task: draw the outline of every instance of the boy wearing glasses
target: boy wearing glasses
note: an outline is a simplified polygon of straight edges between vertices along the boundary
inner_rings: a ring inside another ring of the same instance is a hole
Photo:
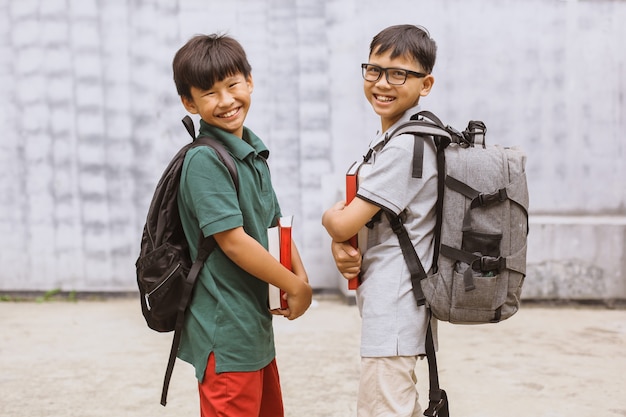
[[[292,272],[282,266],[267,250],[267,228],[276,225],[280,210],[272,185],[266,159],[270,153],[262,142],[244,123],[251,101],[253,82],[250,65],[240,44],[231,37],[220,35],[198,35],[189,40],[176,54],[173,61],[174,80],[185,110],[200,116],[200,134],[217,138],[233,156],[239,177],[238,192],[226,168],[212,148],[199,146],[187,151],[182,170],[178,200],[179,212],[192,257],[196,257],[199,235],[214,236],[217,246],[201,270],[185,321],[178,357],[194,366],[199,388],[201,417],[283,417],[283,402],[276,363],[271,313],[268,309],[268,282],[287,292],[288,309],[272,311],[293,320],[303,314],[310,305],[312,294],[305,270],[296,248],[292,245]]]
[[[425,28],[409,25],[387,27],[372,39],[368,63],[362,64],[365,96],[380,119],[381,128],[377,136],[370,144],[372,154],[367,169],[360,168],[366,175],[360,176],[357,196],[347,205],[341,200],[323,214],[322,223],[333,240],[332,251],[338,268],[345,278],[350,279],[360,273],[361,283],[357,291],[357,300],[362,320],[361,343],[361,373],[357,406],[357,417],[383,416],[412,417],[421,415],[414,370],[417,358],[425,354],[425,341],[429,315],[425,307],[416,305],[409,273],[397,238],[385,216],[379,214],[382,209],[400,215],[425,269],[430,270],[434,247],[435,206],[437,197],[437,173],[435,145],[425,140],[422,178],[412,178],[414,137],[406,134],[395,137],[386,144],[387,133],[419,111],[419,99],[429,94],[434,82],[432,71],[436,57],[436,44]],[[355,250],[346,241],[364,227],[368,228],[367,247]]]

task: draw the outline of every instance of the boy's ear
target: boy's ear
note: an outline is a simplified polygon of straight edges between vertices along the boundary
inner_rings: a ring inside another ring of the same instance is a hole
[[[433,75],[431,74],[427,74],[422,80],[423,87],[422,88],[420,92],[420,96],[425,97],[423,96],[427,96],[430,92],[434,84],[435,80]]]
[[[252,74],[251,74],[247,77],[246,82],[248,86],[249,90],[250,94],[251,93],[253,92],[254,84],[252,76]]]
[[[196,104],[195,106],[195,102],[191,98],[184,96],[181,95],[180,97],[183,105],[188,112],[192,114],[198,114],[198,110]]]

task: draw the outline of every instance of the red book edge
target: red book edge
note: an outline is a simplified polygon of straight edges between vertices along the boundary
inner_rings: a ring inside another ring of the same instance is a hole
[[[280,261],[282,265],[289,270],[292,271],[292,250],[291,252],[292,244],[292,217],[282,217],[279,221],[279,231],[280,253]],[[281,290],[280,293],[281,309],[285,309],[288,308],[288,303],[283,297],[285,292]]]
[[[358,162],[354,162],[348,170],[346,174],[346,205],[350,203],[355,197],[357,192],[358,186],[358,169],[360,165]],[[348,290],[355,290],[358,288],[360,281],[360,277],[358,276],[349,280],[348,281]],[[357,235],[355,235],[349,239],[349,242],[354,249],[358,248],[358,242]]]
[[[277,226],[268,229],[268,251],[284,266],[290,270],[292,269],[291,260],[291,234],[292,216],[280,218]],[[284,309],[288,308],[288,303],[283,297],[286,292],[269,283],[269,293],[270,309]],[[275,304],[277,296],[280,301],[280,307]]]

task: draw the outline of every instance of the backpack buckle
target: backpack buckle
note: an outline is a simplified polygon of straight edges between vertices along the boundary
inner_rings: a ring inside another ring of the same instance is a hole
[[[452,136],[450,137],[457,138],[452,140],[452,142],[458,143],[462,148],[467,148],[471,146],[472,144],[471,140],[468,140],[468,137],[467,137],[462,133],[453,127],[449,125],[448,124],[445,128],[445,130]]]
[[[499,257],[486,256],[482,256],[476,259],[472,264],[472,269],[476,271],[487,272],[495,271],[499,272],[505,265],[505,258]]]
[[[472,209],[477,207],[481,207],[496,203],[497,202],[503,202],[507,200],[508,196],[506,188],[501,188],[492,193],[481,193],[472,201],[470,206]]]
[[[429,401],[428,408],[423,412],[424,416],[431,417],[449,417],[447,394],[444,390],[438,390],[434,394],[429,396]]]

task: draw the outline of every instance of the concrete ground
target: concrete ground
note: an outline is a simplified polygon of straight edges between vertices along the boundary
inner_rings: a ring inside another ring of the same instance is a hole
[[[161,385],[172,334],[158,334],[145,327],[136,298],[118,298],[95,301],[0,302],[0,416],[7,417],[124,417],[199,416],[196,386],[191,367],[179,360],[176,365],[166,408],[159,405]],[[441,386],[447,390],[452,417],[504,416],[509,417],[553,417],[626,416],[626,310],[591,307],[552,307],[528,305],[508,321],[495,325],[465,326],[440,323],[440,351],[438,355]],[[359,369],[359,317],[357,308],[339,297],[318,295],[306,315],[295,321],[275,320],[278,357],[287,417],[354,417]],[[419,363],[417,371],[424,405],[427,398],[427,367],[425,361]]]

